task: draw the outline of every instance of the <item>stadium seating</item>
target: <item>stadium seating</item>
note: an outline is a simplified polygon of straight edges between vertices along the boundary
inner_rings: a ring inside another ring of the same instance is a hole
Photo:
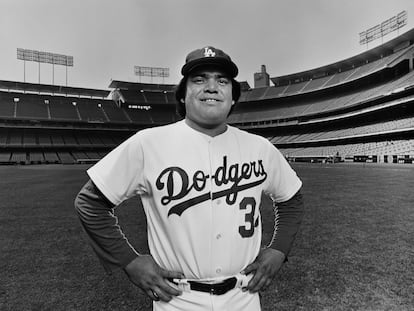
[[[88,135],[89,139],[91,143],[91,145],[100,146],[100,145],[104,145],[100,137],[100,135]]]
[[[27,156],[26,152],[22,152],[16,151],[12,153],[11,157],[10,162],[20,164],[26,164],[27,162]]]
[[[115,105],[115,103],[111,101],[103,101],[102,104],[103,110],[107,117],[109,121],[114,123],[121,122],[126,122],[130,124],[131,120],[128,116],[123,109],[121,109]]]
[[[51,151],[46,151],[45,150],[44,155],[45,162],[51,164],[56,163],[60,163],[60,160],[56,153],[57,152]]]
[[[8,164],[10,162],[11,154],[10,152],[0,151],[0,163],[4,164]]]
[[[23,136],[23,145],[28,146],[34,146],[38,145],[36,135],[34,131],[29,129],[24,129]]]
[[[306,82],[301,82],[297,83],[289,84],[282,94],[285,95],[292,95],[300,93],[302,89],[304,89],[309,83],[309,81],[304,81]]]
[[[81,147],[82,145],[87,146],[91,145],[91,141],[89,140],[89,136],[85,133],[81,134],[76,134],[76,138],[78,142],[78,143]]]
[[[167,103],[170,104],[174,104],[175,106],[176,102],[175,95],[173,92],[167,92],[166,95],[167,99]]]
[[[230,123],[236,124],[240,123],[264,121],[265,120],[290,118],[300,116],[311,115],[334,110],[341,109],[357,105],[357,104],[368,100],[373,97],[377,97],[381,94],[386,95],[399,88],[409,87],[414,84],[414,70],[406,75],[392,81],[358,91],[354,91],[348,94],[342,94],[319,99],[303,100],[299,100],[293,104],[284,104],[272,105],[269,103],[265,109],[261,104],[261,110],[257,109],[248,113],[236,109],[230,118]]]
[[[42,152],[30,151],[29,154],[29,162],[32,164],[40,164],[45,162],[44,156]]]
[[[35,95],[23,94],[18,94],[19,101],[15,103],[16,105],[16,118],[22,118],[49,119],[48,105],[40,99]]]
[[[72,134],[74,133],[63,133],[62,138],[65,145],[77,145],[77,142],[74,135]]]
[[[389,163],[399,163],[392,159],[402,159],[407,158],[411,159],[411,164],[414,159],[413,155],[414,153],[414,139],[409,140],[402,140],[384,141],[365,143],[338,145],[301,148],[280,148],[280,151],[288,158],[325,158],[337,156],[337,155],[345,159],[352,159],[356,156],[376,156],[378,162],[384,162],[385,157],[386,155]]]
[[[281,92],[282,87],[279,87],[279,91],[275,90],[267,92],[269,98],[276,96],[297,94],[315,91],[321,88],[326,88],[339,85],[350,81],[359,79],[367,76],[384,68],[389,64],[393,62],[413,48],[410,46],[399,51],[372,61],[366,61],[366,63],[361,65],[357,65],[342,71],[331,73],[315,78],[288,84]],[[261,99],[261,97],[255,97],[251,96],[249,100]],[[273,78],[272,80],[277,81],[278,79]]]
[[[87,151],[85,152],[88,158],[92,160],[98,160],[102,157],[101,156],[98,152],[92,151]]]
[[[289,85],[285,85],[283,86],[279,86],[269,87],[265,94],[263,95],[263,99],[268,99],[278,97],[285,93]],[[245,98],[241,97],[240,102],[242,102],[250,100],[256,100],[253,96],[249,98]],[[251,92],[247,93],[250,94],[250,93]]]
[[[76,162],[70,153],[71,152],[68,152],[58,151],[57,154],[60,160],[60,163],[65,164],[72,164]]]
[[[265,95],[266,92],[268,88],[264,87],[260,88],[257,88],[248,90],[248,92],[246,92],[246,96],[243,99],[243,101],[247,101],[258,100],[262,99]]]
[[[49,101],[49,107],[50,111],[51,119],[60,120],[80,120],[80,116],[78,112],[75,104],[77,99],[75,98],[69,98],[65,100],[60,98],[54,98]]]
[[[144,95],[147,103],[162,104],[166,104],[167,102],[167,98],[165,93],[163,92],[144,92]]]
[[[125,102],[137,104],[146,104],[147,102],[146,98],[141,91],[137,90],[128,90],[122,89],[121,92],[122,98],[123,98]]]
[[[305,85],[301,91],[302,92],[308,92],[317,90],[323,87],[333,76],[325,76],[327,77],[323,77],[315,79],[310,80],[310,82],[306,85]]]
[[[377,123],[340,129],[336,130],[327,130],[314,132],[310,132],[304,133],[297,135],[278,135],[274,136],[269,140],[273,143],[279,145],[285,143],[290,143],[295,142],[295,143],[311,141],[320,141],[328,139],[334,139],[352,137],[359,135],[364,135],[380,133],[387,132],[404,129],[414,129],[414,117],[408,117],[397,120],[386,121]]]
[[[152,119],[151,112],[145,109],[125,109],[126,112],[132,122],[138,123],[146,125],[152,124],[154,123]]]
[[[39,133],[38,136],[38,141],[40,146],[50,146],[52,143],[51,138],[49,133]]]
[[[84,159],[88,159],[88,157],[84,152],[80,151],[73,151],[72,154],[76,161],[78,161]]]
[[[52,143],[52,145],[57,146],[62,146],[64,145],[64,141],[62,136],[61,133],[57,132],[52,132],[50,135]]]
[[[7,142],[8,134],[8,129],[2,128],[0,128],[0,147],[5,147]]]
[[[79,112],[80,118],[85,121],[92,122],[103,122],[108,121],[100,106],[102,104],[101,103],[94,100],[78,99],[76,106]]]
[[[0,117],[13,118],[15,115],[15,108],[14,97],[12,94],[4,92],[0,92]]]
[[[20,131],[16,129],[11,129],[9,132],[8,142],[7,145],[12,146],[21,146],[22,144],[22,139],[23,137]]]

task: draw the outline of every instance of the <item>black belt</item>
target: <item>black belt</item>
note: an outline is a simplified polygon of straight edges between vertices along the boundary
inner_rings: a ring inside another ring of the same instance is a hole
[[[235,288],[237,281],[236,277],[232,277],[227,279],[226,279],[219,283],[210,284],[198,282],[196,281],[187,281],[190,285],[191,290],[199,291],[202,292],[206,292],[215,295],[222,295]]]

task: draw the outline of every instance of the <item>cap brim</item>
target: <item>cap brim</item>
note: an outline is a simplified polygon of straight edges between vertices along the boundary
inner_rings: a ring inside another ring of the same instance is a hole
[[[208,65],[216,66],[223,69],[224,72],[228,74],[231,78],[235,78],[236,77],[238,73],[238,69],[236,65],[232,62],[226,59],[222,58],[211,58],[207,57],[205,58],[197,59],[193,61],[191,61],[185,64],[182,68],[181,72],[184,77],[197,68]]]

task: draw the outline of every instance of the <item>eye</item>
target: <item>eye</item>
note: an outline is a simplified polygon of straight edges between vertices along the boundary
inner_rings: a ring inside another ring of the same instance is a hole
[[[230,82],[228,78],[224,77],[222,77],[218,79],[218,84],[222,85],[226,85],[230,83],[228,82]]]
[[[200,84],[204,83],[205,79],[201,76],[194,76],[196,77],[192,78],[192,82],[196,84]]]

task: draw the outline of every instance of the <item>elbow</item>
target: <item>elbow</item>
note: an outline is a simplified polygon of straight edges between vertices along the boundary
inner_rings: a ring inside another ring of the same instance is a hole
[[[76,211],[79,216],[81,216],[86,213],[85,212],[86,207],[89,205],[91,205],[87,203],[91,200],[88,198],[88,193],[85,185],[79,192],[76,196],[73,203]]]
[[[74,207],[77,212],[79,212],[81,204],[80,193],[78,193],[75,198],[74,203]]]
[[[85,208],[84,210],[85,202],[85,201],[83,197],[82,192],[79,192],[76,196],[74,200],[74,207],[77,214],[80,219],[82,219],[85,213]]]

